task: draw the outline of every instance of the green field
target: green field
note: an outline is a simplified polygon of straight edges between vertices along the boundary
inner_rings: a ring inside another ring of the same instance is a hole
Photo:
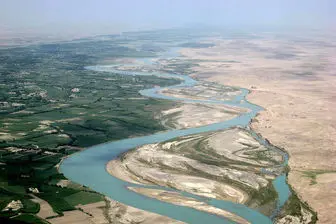
[[[65,197],[65,201],[67,201],[70,205],[74,206],[78,205],[78,202],[83,205],[97,202],[102,201],[104,200],[103,196],[99,194],[93,192],[89,192],[81,191],[80,192],[73,194],[69,196]]]
[[[16,216],[15,221],[19,220],[31,223],[43,223],[35,215],[40,209],[39,204],[33,202],[29,188],[36,188],[41,192],[34,195],[47,201],[58,214],[62,215],[64,211],[75,210],[77,205],[92,203],[104,200],[102,195],[92,192],[85,187],[71,183],[66,187],[56,186],[60,181],[66,179],[55,167],[64,157],[84,148],[97,144],[138,135],[145,135],[161,131],[165,129],[155,117],[163,109],[173,106],[173,102],[142,97],[139,93],[140,90],[157,86],[176,85],[179,81],[160,78],[153,76],[127,76],[106,72],[98,72],[86,70],[83,66],[106,63],[106,59],[112,60],[123,57],[147,57],[154,56],[154,49],[161,52],[160,48],[152,48],[151,45],[144,45],[140,50],[126,45],[133,42],[132,38],[122,41],[112,37],[107,41],[88,40],[16,47],[0,50],[0,170],[0,207],[1,211],[11,200],[20,200],[24,207],[16,211],[0,212],[0,217],[7,217]]]
[[[14,221],[22,221],[26,223],[37,224],[45,224],[50,223],[46,221],[41,219],[34,215],[30,214],[21,214],[23,215],[16,216],[16,217],[11,220]]]

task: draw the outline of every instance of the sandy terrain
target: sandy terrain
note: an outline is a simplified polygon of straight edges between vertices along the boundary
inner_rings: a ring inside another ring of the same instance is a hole
[[[273,163],[271,161],[261,160],[257,160],[253,157],[245,155],[246,151],[241,150],[243,149],[247,149],[243,147],[247,145],[251,146],[250,152],[255,152],[260,151],[267,150],[267,148],[259,143],[252,137],[245,132],[238,129],[231,129],[224,132],[221,132],[215,135],[211,136],[208,140],[209,146],[213,148],[219,155],[223,155],[228,158],[237,161],[241,161],[253,165],[257,165],[266,167],[267,166],[272,166]],[[281,163],[283,157],[279,154],[272,154],[272,158],[280,163]]]
[[[125,171],[145,180],[163,186],[171,186],[177,189],[192,193],[201,196],[212,198],[223,199],[241,203],[245,202],[247,199],[247,195],[243,192],[228,185],[214,180],[210,180],[206,178],[194,176],[193,175],[181,174],[177,172],[169,172],[169,170],[162,170],[152,165],[146,165],[147,162],[158,163],[171,167],[177,166],[182,168],[184,162],[187,162],[185,158],[180,158],[171,154],[165,154],[164,152],[156,150],[151,147],[154,145],[146,145],[141,148],[141,155],[129,155],[126,161],[124,159],[122,166],[124,167]],[[151,155],[159,155],[158,161],[152,161],[157,158],[150,157]],[[146,163],[142,163],[142,159],[148,159]]]
[[[215,123],[217,123],[234,118],[235,117],[242,113],[247,112],[247,110],[245,109],[235,107],[231,107],[223,105],[205,104],[194,104],[188,103],[190,104],[183,104],[177,107],[168,110],[162,111],[159,117],[163,125],[170,128],[183,129],[187,128],[203,126]]]
[[[83,211],[78,210],[63,212],[64,216],[48,219],[48,222],[55,224],[69,224],[67,223],[76,224],[107,224],[111,223],[116,224],[128,224],[132,223],[145,224],[157,223],[168,224],[182,224],[183,222],[178,221],[153,213],[142,210],[122,204],[109,198],[105,198],[105,201],[84,205],[75,206]]]
[[[106,204],[105,201],[84,205],[79,205],[75,207],[82,209],[86,214],[87,214],[91,215],[90,222],[90,223],[99,224],[104,224],[109,223],[109,222],[104,212],[105,212],[106,208]]]
[[[195,69],[194,76],[209,81],[214,81],[226,85],[239,86],[251,89],[252,93],[248,96],[248,100],[265,108],[253,122],[251,126],[274,144],[287,150],[290,156],[289,164],[291,168],[288,179],[290,183],[302,199],[308,202],[318,213],[319,223],[333,223],[336,206],[335,199],[336,195],[334,178],[329,181],[322,177],[316,179],[317,183],[312,185],[309,178],[303,175],[302,171],[320,170],[331,171],[336,170],[336,100],[336,77],[334,71],[336,67],[336,48],[333,44],[335,37],[326,38],[321,35],[295,37],[285,36],[266,35],[259,39],[239,38],[232,40],[214,40],[215,47],[204,49],[183,49],[181,53],[189,59],[203,60]]]
[[[69,211],[63,212],[64,214],[65,215],[60,217],[49,219],[47,221],[53,224],[66,224],[70,223],[75,224],[92,224],[91,220],[90,222],[91,216],[82,212],[78,210],[73,210],[75,211]]]
[[[203,211],[219,215],[230,219],[240,224],[246,224],[250,223],[246,220],[234,214],[218,208],[210,206],[203,202],[201,202],[192,198],[186,197],[183,196],[175,192],[171,192],[162,190],[155,189],[139,188],[130,187],[129,189],[141,194],[164,201],[179,205],[190,207]]]
[[[275,176],[271,173],[260,173],[261,167],[269,169],[282,162],[282,158],[278,152],[274,152],[266,148],[253,138],[249,134],[246,130],[235,128],[229,130],[186,136],[162,143],[144,145],[126,153],[120,158],[109,162],[106,168],[109,173],[118,178],[131,183],[157,185],[170,187],[197,195],[206,197],[232,201],[236,203],[247,204],[255,208],[262,208],[266,215],[271,211],[275,204],[275,197],[270,194],[268,198],[258,197],[258,193],[272,192],[271,183]],[[152,189],[148,190],[138,188],[134,190],[151,197],[177,204],[186,206],[228,217],[233,216],[226,212],[190,198],[185,198],[178,194],[173,194]],[[251,192],[256,192],[253,197]]]
[[[167,224],[183,224],[183,222],[177,221],[164,216],[142,210],[129,206],[127,206],[116,201],[108,199],[109,203],[108,211],[108,215],[110,220],[110,223],[117,224],[127,224],[131,223],[146,224],[158,223]]]
[[[212,100],[214,99],[224,101],[232,100],[233,98],[241,93],[240,89],[238,88],[231,87],[227,86],[219,85],[215,83],[211,83],[200,81],[197,84],[191,87],[175,88],[170,89],[166,88],[160,91],[159,92],[165,95],[172,96],[178,98],[185,98],[197,100]]]
[[[106,206],[105,200],[100,202],[84,205],[79,205],[75,207],[80,209],[82,210],[76,210],[63,212],[64,215],[50,219],[47,221],[53,224],[66,224],[70,223],[77,224],[107,224],[110,222],[105,214]]]
[[[58,214],[54,212],[52,208],[48,202],[32,194],[29,195],[33,197],[32,201],[33,201],[40,204],[40,210],[36,215],[41,218],[45,219],[45,218],[53,216],[57,216]]]

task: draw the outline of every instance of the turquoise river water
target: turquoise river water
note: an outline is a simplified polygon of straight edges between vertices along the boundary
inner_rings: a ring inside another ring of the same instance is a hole
[[[121,154],[136,147],[146,144],[156,143],[182,136],[226,129],[237,126],[246,128],[251,120],[262,108],[254,104],[249,103],[245,98],[248,93],[247,89],[241,89],[241,94],[232,99],[227,101],[213,100],[196,100],[177,98],[163,95],[159,93],[160,87],[140,91],[142,96],[179,101],[187,103],[193,102],[223,104],[248,108],[249,112],[243,114],[230,120],[205,126],[180,130],[170,130],[147,136],[131,138],[106,143],[94,146],[74,154],[64,160],[60,167],[60,171],[69,179],[75,182],[86,186],[111,198],[124,204],[166,216],[188,223],[199,224],[209,223],[213,224],[222,223],[236,223],[231,220],[212,214],[196,210],[196,209],[175,205],[141,195],[127,189],[127,186],[134,186],[150,188],[158,188],[181,193],[186,196],[202,200],[206,200],[190,193],[163,187],[137,185],[126,182],[112,176],[106,171],[106,164],[111,160],[115,159]],[[244,205],[222,200],[210,199],[206,199],[207,204],[226,210],[244,218],[254,224],[267,224],[272,223],[272,219],[255,210]],[[198,83],[197,81],[188,76],[175,74],[134,72],[122,72],[115,69],[115,66],[90,66],[85,69],[100,71],[104,71],[113,72],[126,75],[153,75],[161,77],[179,79],[182,83],[168,88],[173,88],[190,87]],[[287,200],[290,194],[289,188],[286,182],[285,174],[281,174],[272,182],[279,196],[277,208],[274,212],[275,215]],[[284,158],[284,166],[287,162],[287,155],[281,151]],[[263,144],[269,144],[259,137],[257,140]]]

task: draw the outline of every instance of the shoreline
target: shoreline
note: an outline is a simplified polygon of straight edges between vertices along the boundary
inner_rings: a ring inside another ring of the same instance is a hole
[[[280,40],[276,38],[269,39],[269,36],[266,40],[267,46],[263,45],[264,42],[257,40],[242,40],[247,48],[240,54],[235,53],[240,46],[231,40],[216,40],[216,46],[211,48],[195,49],[181,49],[180,53],[190,60],[205,60],[197,65],[192,76],[198,79],[233,86],[240,86],[250,91],[246,98],[250,102],[257,104],[264,108],[250,123],[251,127],[275,145],[287,152],[290,158],[288,165],[291,169],[286,177],[287,182],[303,203],[308,203],[311,210],[318,212],[319,223],[333,223],[332,211],[336,209],[335,204],[330,202],[336,200],[336,192],[332,189],[336,182],[336,165],[331,158],[336,158],[336,154],[333,149],[336,145],[335,137],[336,131],[334,124],[336,120],[334,115],[336,106],[333,99],[336,95],[335,87],[336,83],[331,73],[336,61],[328,46],[321,46],[312,39],[305,43],[298,42],[297,46],[290,43],[290,39]],[[268,57],[273,52],[281,52],[287,47],[294,49],[300,49],[300,57],[295,57],[287,60]],[[258,51],[258,47],[269,49],[269,51]],[[229,63],[224,60],[234,60],[238,63]],[[314,70],[315,66],[319,66],[323,68]],[[322,58],[317,61],[316,56]],[[321,65],[322,59],[325,64]]]
[[[246,107],[252,110],[252,112],[246,113],[233,119],[228,122],[223,122],[205,126],[195,128],[179,130],[168,131],[167,134],[161,133],[137,138],[125,139],[115,142],[107,143],[111,145],[117,145],[122,144],[125,145],[114,152],[115,157],[122,152],[128,151],[128,142],[132,142],[144,139],[149,143],[160,142],[182,136],[186,136],[192,134],[207,132],[213,130],[213,131],[225,129],[234,126],[247,125],[249,121],[260,108],[249,103],[244,99],[248,91],[246,89],[242,89],[241,95],[226,103],[232,105],[236,105],[238,104],[242,107]],[[233,206],[232,202],[226,201],[214,200],[211,203],[217,207],[225,207],[225,210],[230,211],[234,213],[239,214],[246,219],[254,222],[257,220],[262,223],[269,223],[269,218],[261,213],[241,204],[238,206]],[[76,181],[86,185],[91,186],[89,182],[82,178],[82,176],[72,170],[72,165],[70,161],[78,160],[82,164],[83,160],[90,159],[86,156],[84,157],[77,154],[63,163],[63,167],[67,167],[67,171],[63,170],[67,176]],[[200,217],[196,221],[193,215],[185,217],[185,213],[182,217],[176,217],[177,213],[176,212],[172,213],[171,212],[179,207],[175,207],[172,210],[163,212],[153,208],[149,211],[160,213],[158,214],[166,215],[179,220],[193,220],[197,222],[205,218],[218,222],[220,219],[202,212],[205,215]],[[163,97],[151,91],[159,89],[155,88],[156,89],[149,89],[144,91],[140,91],[141,94],[144,94],[148,97],[161,98]],[[138,206],[140,209],[145,206],[135,205],[134,202],[126,202],[127,200],[121,199],[122,195],[116,196],[115,199],[130,205],[131,206]],[[188,82],[193,83],[192,79],[182,77],[186,81],[184,85],[178,85],[181,86],[189,86]],[[183,210],[187,212],[197,212],[194,210],[190,210],[184,207],[180,207],[179,211]],[[117,178],[111,178],[110,182],[119,182],[124,186],[126,182],[122,184]],[[82,155],[90,155],[93,151],[84,150]],[[101,173],[104,176],[109,175],[106,171],[106,161],[103,165],[105,174]],[[139,145],[147,144],[145,143],[140,144],[140,143],[133,145],[134,143],[131,144],[133,148]],[[106,145],[100,145],[101,148],[107,149]],[[113,193],[111,193],[106,195],[114,198]],[[141,199],[140,197],[132,194],[132,197]],[[96,183],[101,182],[96,178],[94,178]],[[90,149],[96,149],[100,147],[95,146]],[[86,173],[91,173],[88,169]],[[158,201],[152,202],[155,203],[159,203]],[[201,211],[197,211],[198,214]]]
[[[247,126],[248,130],[255,133],[257,137],[266,143],[266,144],[279,150],[286,156],[285,160],[289,161],[290,156],[288,150],[284,149],[286,148],[276,146],[272,143],[265,137],[263,137],[262,133],[257,131],[257,129],[253,127],[255,122],[259,122],[254,119],[261,116],[261,112],[267,110],[267,108],[259,105],[255,103],[250,99],[255,90],[250,88],[235,86],[237,85],[225,85],[225,86],[242,89],[246,89],[247,93],[244,99],[249,103],[262,108],[262,110],[260,111],[252,118]],[[120,176],[115,176],[111,170],[117,165],[113,163],[116,159],[108,162],[105,167],[107,172],[111,175],[118,178],[138,184],[146,185],[146,182],[137,182],[133,179],[127,176],[125,173]],[[290,168],[288,171],[284,171],[285,176],[285,180],[292,194],[299,197],[300,201],[307,206],[309,210],[312,214],[316,214],[312,207],[297,194],[292,185],[289,184],[289,179],[288,179]],[[279,210],[272,216],[274,221],[278,221],[281,218],[280,215],[283,208]],[[207,81],[207,79],[198,78],[196,75],[187,75],[198,81]],[[222,85],[220,82],[211,81],[211,82]],[[122,154],[128,154],[131,150],[124,153]],[[285,166],[290,166],[287,162]],[[161,89],[159,93],[163,94]],[[135,148],[131,151],[136,150]],[[177,96],[172,95],[175,97]],[[133,176],[136,177],[136,175]]]
[[[122,167],[118,167],[118,164],[121,165],[121,162],[117,160],[124,155],[134,151],[138,148],[134,148],[124,153],[117,158],[109,161],[106,165],[106,171],[111,175],[124,181],[129,181],[127,182],[138,184],[145,185],[147,184],[145,180],[143,181],[138,182],[134,179],[138,178],[137,175],[132,175],[132,177],[128,176],[130,175],[127,171],[120,169]],[[273,145],[265,138],[259,133],[255,132],[255,137],[253,137],[254,139],[258,138],[261,140],[256,140],[262,145],[266,145],[281,151],[283,155],[282,158],[283,163],[287,162],[288,156],[287,151],[281,148],[279,148]],[[255,131],[254,130],[251,125],[251,124],[253,120],[251,120],[247,126],[247,129],[242,128],[251,134]],[[281,209],[275,211],[275,214],[272,219],[277,220],[279,214]],[[233,127],[229,128],[225,128],[219,131],[224,131],[231,130],[236,128],[241,129],[238,127]],[[248,92],[245,99],[249,103],[251,102],[247,100],[247,95],[251,93],[251,90],[248,89],[247,88]],[[117,174],[116,171],[116,166],[118,169]],[[120,173],[119,171],[123,171],[125,173]],[[210,133],[213,132],[218,132],[216,131],[210,131]],[[259,106],[256,104],[250,103],[257,106]],[[286,177],[287,179],[287,174],[285,171]],[[286,182],[287,184],[287,180],[286,178]]]
[[[246,104],[249,104],[251,95],[255,94],[255,92],[248,88],[245,88],[246,91],[247,89],[247,93],[244,94],[244,101],[246,101]],[[156,92],[151,93],[154,95],[147,95],[150,90],[145,91],[147,90],[143,91],[142,92],[142,93],[146,92],[146,95],[150,97],[154,97],[163,98],[157,95],[160,95]],[[246,125],[252,129],[250,130],[256,130],[254,127],[254,121],[248,121],[250,122]],[[254,111],[257,112],[260,117],[261,112],[258,110]],[[255,114],[253,112],[250,116],[254,118],[255,116]],[[262,139],[265,139],[265,142],[270,143],[268,139],[264,138]],[[105,171],[109,171],[108,170],[106,166],[109,164],[105,164]],[[253,103],[253,105],[258,106],[257,102],[255,103]],[[283,152],[289,152],[286,150],[280,150]],[[260,132],[258,130],[258,136],[260,136]],[[286,183],[288,182],[288,178],[287,176]],[[261,136],[264,136],[262,133]],[[217,129],[215,130],[219,130],[221,129]],[[225,129],[225,127],[222,128]],[[267,107],[262,107],[265,108]],[[205,132],[207,131],[202,131]],[[238,122],[237,124],[239,124]],[[236,124],[235,126],[237,126]]]

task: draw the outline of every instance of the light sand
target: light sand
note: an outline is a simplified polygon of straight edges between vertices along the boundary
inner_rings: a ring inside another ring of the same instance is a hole
[[[104,213],[105,208],[106,210],[106,205],[105,201],[100,201],[102,202],[98,202],[85,205],[79,205],[75,207],[82,209],[82,210],[87,214],[91,215],[90,222],[90,223],[99,224],[104,224],[109,223],[109,222],[105,214]]]
[[[149,224],[153,223],[168,224],[183,224],[183,222],[177,221],[164,216],[149,212],[129,206],[120,203],[105,197],[105,201],[84,205],[79,205],[75,207],[82,209],[82,211],[78,210],[70,211],[63,212],[64,216],[48,219],[48,222],[55,224],[69,224],[67,223],[76,224],[106,224],[110,223],[117,224],[127,224],[134,223]]]
[[[70,224],[68,223],[75,224],[92,224],[94,223],[90,221],[91,217],[91,216],[82,212],[78,210],[73,210],[75,211],[69,211],[63,212],[64,216],[59,217],[50,219],[47,221],[53,224]]]
[[[272,168],[283,161],[277,153],[267,149],[249,135],[247,131],[239,128],[235,128],[222,131],[186,136],[162,143],[150,144],[144,145],[126,153],[120,158],[113,160],[108,163],[106,168],[109,173],[114,176],[125,181],[133,183],[165,186],[170,187],[204,197],[221,199],[243,204],[250,204],[257,207],[262,203],[261,199],[257,199],[248,194],[252,191],[260,191],[260,193],[269,185],[271,180],[274,179],[274,175],[265,175],[259,172],[262,165],[265,169]],[[227,216],[229,214],[224,211],[207,205],[193,199],[181,198],[181,195],[153,190],[137,189],[131,189],[151,197],[177,204],[191,207],[219,215]],[[272,208],[274,202],[268,202],[264,207]],[[245,165],[238,165],[241,163]]]
[[[215,214],[221,216],[225,217],[236,222],[240,224],[246,224],[250,223],[246,220],[234,214],[218,208],[209,205],[204,202],[199,201],[195,199],[183,196],[182,195],[178,193],[155,189],[141,188],[129,187],[129,189],[138,193],[145,195],[149,197],[155,198],[159,200],[168,202],[173,204],[185,206],[197,209],[203,211]]]
[[[40,211],[36,214],[37,216],[44,219],[48,217],[55,216],[59,215],[58,214],[54,212],[52,208],[48,202],[32,194],[29,195],[33,197],[32,201],[38,203],[39,203],[40,207]]]
[[[205,49],[183,49],[181,53],[189,59],[197,59],[208,60],[208,62],[202,62],[196,67],[194,76],[226,85],[238,86],[251,89],[252,93],[248,95],[248,100],[265,108],[257,117],[251,125],[257,131],[276,145],[282,147],[289,152],[290,157],[289,164],[292,170],[289,174],[289,182],[303,200],[308,202],[318,213],[319,223],[333,223],[334,216],[333,214],[336,209],[335,197],[336,197],[335,185],[326,182],[322,178],[317,178],[317,184],[310,186],[310,180],[303,176],[301,171],[308,170],[336,170],[336,81],[335,73],[336,63],[335,46],[332,45],[336,37],[328,39],[320,35],[315,37],[303,36],[306,41],[300,41],[296,38],[275,38],[269,35],[262,39],[250,40],[243,39],[239,40],[220,40],[214,41],[218,46]],[[229,59],[236,62],[227,62]]]
[[[168,110],[162,111],[159,117],[163,125],[164,125],[170,128],[182,129],[203,126],[215,123],[222,122],[228,120],[248,111],[242,108],[233,107],[222,105],[200,104],[183,104],[177,107]]]
[[[130,152],[123,158],[122,162],[114,161],[110,161],[107,165],[107,171],[112,175],[125,181],[128,181],[134,183],[154,183],[163,186],[172,186],[177,189],[185,191],[205,197],[229,200],[234,202],[243,203],[247,201],[248,195],[243,191],[225,183],[195,175],[188,174],[189,167],[207,173],[220,176],[224,175],[231,176],[231,178],[239,178],[235,175],[244,176],[248,175],[241,172],[204,164],[192,159],[182,156],[162,151],[157,144],[149,144],[141,147],[134,151]],[[256,180],[250,180],[253,182],[249,185],[256,185],[257,190],[259,188],[259,184],[262,185],[267,184],[267,181],[260,177],[255,176]],[[248,179],[243,181],[249,183]]]
[[[158,223],[163,224],[183,224],[183,222],[177,221],[170,218],[146,211],[122,204],[116,201],[109,199],[107,199],[109,203],[108,212],[107,211],[110,221],[110,223],[117,224],[131,224],[135,223],[148,224]]]

